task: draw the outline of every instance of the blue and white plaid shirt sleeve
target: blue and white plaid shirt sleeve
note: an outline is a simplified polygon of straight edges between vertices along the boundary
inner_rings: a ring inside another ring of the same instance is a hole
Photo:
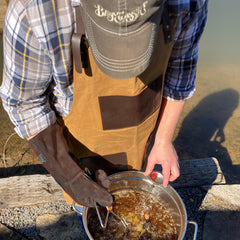
[[[39,0],[37,5],[35,0],[32,5],[24,6],[22,1],[11,1],[15,4],[10,4],[5,18],[5,25],[3,37],[4,55],[4,59],[3,80],[0,91],[3,105],[15,127],[15,130],[21,138],[26,138],[45,129],[56,122],[56,112],[61,116],[67,115],[71,107],[72,101],[73,86],[72,82],[71,49],[70,41],[73,29],[73,20],[72,7],[64,4],[56,8],[53,1],[43,1]],[[63,19],[57,17],[61,11]]]
[[[56,115],[66,116],[69,112],[71,108],[73,97],[71,41],[71,37],[74,30],[75,19],[72,7],[70,1],[64,1],[60,0],[52,1],[48,0],[28,1],[19,1],[10,1],[5,20],[5,25],[3,37],[4,45],[4,58],[3,81],[0,90],[3,105],[15,127],[16,131],[20,137],[26,138],[45,129],[56,121]],[[195,79],[199,40],[206,22],[207,8],[207,0],[168,0],[169,7],[172,13],[178,15],[178,20],[175,29],[173,51],[168,66],[166,77],[164,92],[164,96],[173,100],[182,100],[190,97],[195,90],[194,83]],[[30,3],[25,7],[26,2]]]
[[[195,91],[195,82],[197,67],[199,45],[199,41],[205,27],[207,18],[208,4],[208,0],[191,0],[193,1],[185,0],[178,1],[176,0],[172,0],[171,3],[177,2],[181,2],[177,9],[181,8],[181,11],[177,13],[179,15],[176,23],[174,37],[174,43],[165,78],[164,97],[165,97],[174,101],[178,101],[187,99],[191,97]],[[177,6],[173,4],[169,6],[169,10],[173,15]]]

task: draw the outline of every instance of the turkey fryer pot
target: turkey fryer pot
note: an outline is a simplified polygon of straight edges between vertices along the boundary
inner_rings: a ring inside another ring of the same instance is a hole
[[[150,177],[144,176],[143,172],[135,171],[124,171],[126,172],[121,172],[108,176],[111,182],[109,190],[112,193],[116,191],[127,190],[132,190],[143,191],[153,195],[164,205],[164,207],[168,209],[173,218],[177,232],[177,236],[178,236],[177,240],[182,240],[186,234],[187,223],[194,224],[195,228],[193,239],[196,240],[197,230],[197,225],[195,222],[187,220],[187,215],[185,206],[182,200],[176,191],[169,185],[165,188],[161,185],[162,175],[158,172],[158,182],[154,182]],[[94,239],[88,229],[87,217],[88,211],[88,207],[83,207],[82,218],[83,216],[83,223],[86,233],[90,240],[94,240]]]

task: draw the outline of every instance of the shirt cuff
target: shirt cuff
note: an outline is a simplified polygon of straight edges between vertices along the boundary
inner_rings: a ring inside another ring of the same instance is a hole
[[[193,96],[196,90],[195,87],[193,90],[185,92],[179,92],[179,91],[175,93],[173,92],[167,91],[169,90],[164,89],[163,97],[164,97],[169,100],[174,101],[181,101],[189,99]]]
[[[42,117],[27,123],[22,125],[16,126],[15,129],[16,133],[22,138],[27,138],[42,131],[48,127],[52,125],[56,122],[56,116],[54,112],[52,111],[47,114],[43,116]]]

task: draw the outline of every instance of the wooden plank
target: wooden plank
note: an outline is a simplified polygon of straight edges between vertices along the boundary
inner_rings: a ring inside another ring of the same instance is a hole
[[[49,175],[41,175],[39,174],[37,175],[17,176],[13,177],[5,178],[0,179],[0,208],[15,207],[25,206],[34,204],[38,204],[50,202],[55,202],[60,200],[64,200],[63,194],[61,189],[54,179]]]
[[[240,184],[224,184],[226,185],[221,185],[203,186],[203,188],[207,193],[201,205],[202,207],[210,209],[215,207],[219,208],[217,209],[218,211],[221,206],[222,210],[227,209],[229,205],[230,206],[234,209],[240,210],[240,194],[239,196],[240,188]]]
[[[34,174],[36,175],[17,176],[6,178],[0,179],[0,208],[15,207],[37,204],[51,202],[55,202],[60,200],[64,200],[61,188],[50,175]],[[208,158],[204,159],[186,160],[180,162],[181,175],[175,182],[171,184],[174,188],[185,187],[193,187],[216,184],[224,184],[225,180],[222,173],[218,163],[217,159],[213,158]]]

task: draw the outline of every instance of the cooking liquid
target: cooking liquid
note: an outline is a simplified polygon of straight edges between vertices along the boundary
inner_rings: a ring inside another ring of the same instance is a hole
[[[131,190],[122,190],[113,193],[115,200],[112,205],[114,213],[125,219],[128,224],[127,228],[124,227],[120,220],[110,213],[106,229],[103,229],[100,224],[95,208],[88,210],[88,228],[94,240],[121,240],[136,239],[143,240],[147,239],[156,240],[177,240],[177,234],[174,222],[168,210],[152,195],[146,192]],[[105,220],[106,212],[106,208],[99,208],[103,221]]]

